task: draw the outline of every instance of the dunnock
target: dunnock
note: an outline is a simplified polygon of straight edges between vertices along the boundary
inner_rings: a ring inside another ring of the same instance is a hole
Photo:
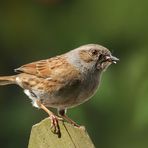
[[[48,113],[51,121],[51,127],[54,127],[55,133],[59,131],[58,121],[60,118],[54,115],[51,111],[46,108],[48,107],[57,108],[59,115],[64,119],[76,126],[78,126],[76,123],[66,116],[66,109],[69,108],[74,107],[81,104],[90,99],[90,98],[95,92],[99,84],[101,75],[103,71],[107,69],[108,66],[112,63],[116,63],[119,59],[112,56],[110,51],[106,48],[102,46],[95,44],[84,45],[79,47],[64,54],[44,60],[42,60],[24,65],[14,71],[19,72],[19,74],[12,76],[6,76],[0,77],[0,85],[16,84],[23,88],[25,93],[32,101],[33,106],[43,109],[44,111]]]

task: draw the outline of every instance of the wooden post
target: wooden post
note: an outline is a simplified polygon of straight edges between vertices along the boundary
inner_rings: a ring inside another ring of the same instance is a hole
[[[46,118],[39,123],[33,126],[31,132],[28,148],[95,148],[95,147],[85,129],[81,128],[78,128],[71,125],[69,123],[60,121],[59,123],[61,134],[60,138],[57,134],[55,134],[53,133],[50,128],[50,122],[49,118]]]

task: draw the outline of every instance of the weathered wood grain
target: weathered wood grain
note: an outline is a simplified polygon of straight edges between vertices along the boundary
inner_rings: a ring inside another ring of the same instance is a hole
[[[50,122],[49,118],[46,118],[39,123],[33,126],[31,132],[28,148],[95,148],[95,147],[90,138],[88,134],[84,128],[78,128],[71,125],[69,123],[60,121],[59,123],[61,134],[61,136],[57,136],[59,135],[53,133],[50,128]]]

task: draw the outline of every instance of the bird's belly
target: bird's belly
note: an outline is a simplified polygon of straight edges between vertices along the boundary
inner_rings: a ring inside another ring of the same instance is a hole
[[[95,92],[98,86],[99,82],[97,79],[95,82],[91,83],[87,84],[89,83],[79,85],[75,85],[68,87],[60,89],[60,90],[53,94],[45,94],[40,97],[42,102],[46,107],[63,108],[70,108],[78,105],[81,104],[89,99]]]
[[[38,107],[35,103],[37,98],[39,100],[47,107],[60,108],[70,108],[78,105],[81,104],[89,99],[95,92],[99,84],[98,74],[94,77],[90,77],[86,79],[83,81],[77,80],[69,83],[69,84],[61,86],[55,90],[53,91],[47,91],[49,90],[44,88],[46,87],[41,88],[38,86],[41,86],[41,83],[36,84],[35,86],[30,89],[29,87],[26,87],[26,85],[22,85],[22,86],[25,90],[25,94],[33,101],[33,105],[36,107]],[[46,82],[48,85],[48,81],[45,81],[44,80],[44,84]],[[43,79],[39,80],[40,80],[39,83],[41,80],[43,81]]]

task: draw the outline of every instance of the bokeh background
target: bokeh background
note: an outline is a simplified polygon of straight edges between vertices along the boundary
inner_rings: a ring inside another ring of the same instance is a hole
[[[120,62],[116,65],[112,65],[104,74],[102,78],[102,84],[99,90],[91,100],[80,106],[69,110],[68,115],[80,124],[85,125],[94,143],[97,148],[148,148],[148,58],[148,0],[90,0],[32,0],[28,1],[8,0],[0,0],[0,75],[9,75],[14,74],[13,69],[27,63],[41,59],[45,59],[52,56],[63,53],[81,45],[91,43],[97,43],[105,46],[111,50],[115,56],[120,57]],[[18,86],[5,86],[0,88],[0,143],[1,147],[10,148],[27,148],[29,137],[32,125],[36,124],[48,115],[42,111],[32,107],[30,101]]]

